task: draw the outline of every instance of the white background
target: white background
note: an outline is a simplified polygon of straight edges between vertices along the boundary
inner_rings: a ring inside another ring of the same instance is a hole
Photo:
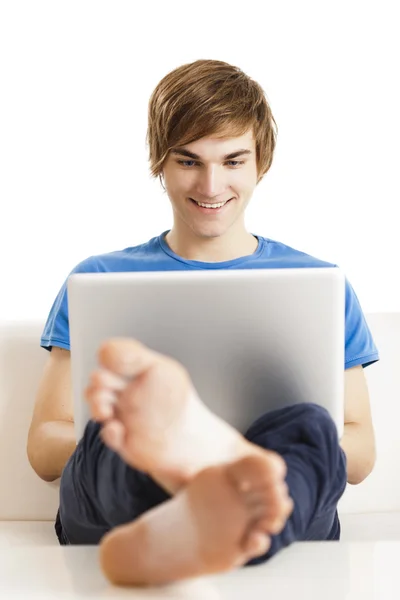
[[[398,231],[399,227],[400,89],[399,81],[400,31],[397,1],[314,0],[162,2],[106,1],[38,1],[0,0],[0,255],[1,259],[0,320],[45,319],[57,292],[72,268],[85,257],[142,243],[172,227],[172,209],[158,181],[150,179],[146,139],[148,99],[159,80],[176,67],[201,58],[224,60],[239,67],[260,83],[266,93],[279,129],[274,165],[257,188],[247,212],[247,227],[250,232],[279,240],[322,259],[337,263],[345,270],[366,312],[400,310]]]

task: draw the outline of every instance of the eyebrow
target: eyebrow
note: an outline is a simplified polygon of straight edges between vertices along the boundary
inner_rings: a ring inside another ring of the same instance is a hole
[[[185,156],[197,160],[202,158],[198,155],[183,148],[171,148],[171,154],[175,154]],[[242,155],[248,155],[252,154],[252,151],[248,149],[239,149],[232,153],[223,156],[223,160],[230,160]]]

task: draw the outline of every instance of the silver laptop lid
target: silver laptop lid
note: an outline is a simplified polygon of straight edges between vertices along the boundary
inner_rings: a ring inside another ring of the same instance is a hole
[[[324,406],[330,413],[337,426],[340,437],[343,430],[345,315],[345,278],[338,268],[296,268],[244,270],[106,273],[73,274],[68,282],[72,374],[77,438],[81,437],[88,418],[88,411],[83,395],[91,371],[96,365],[96,353],[100,343],[111,337],[133,337],[159,352],[173,356],[185,365],[201,398],[208,407],[243,433],[259,417],[266,412],[300,402],[312,402]],[[160,403],[164,393],[160,388]]]

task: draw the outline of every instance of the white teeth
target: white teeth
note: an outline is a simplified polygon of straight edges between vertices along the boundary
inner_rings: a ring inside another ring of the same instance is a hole
[[[225,205],[227,201],[222,203],[216,204],[206,204],[195,201],[199,206],[206,208],[217,208],[221,207]]]

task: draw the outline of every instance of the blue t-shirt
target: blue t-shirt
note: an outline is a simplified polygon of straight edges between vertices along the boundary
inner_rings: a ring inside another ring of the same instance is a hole
[[[250,255],[228,261],[210,263],[185,259],[177,255],[170,249],[165,240],[167,231],[143,244],[117,251],[87,258],[76,266],[71,273],[153,271],[220,269],[235,269],[336,267],[337,265],[323,261],[276,241],[256,235],[259,243],[256,252]],[[359,365],[365,367],[379,360],[379,356],[356,294],[346,278],[345,315],[345,369]],[[67,291],[67,279],[57,295],[47,320],[41,340],[41,346],[49,350],[54,346],[70,349]]]

